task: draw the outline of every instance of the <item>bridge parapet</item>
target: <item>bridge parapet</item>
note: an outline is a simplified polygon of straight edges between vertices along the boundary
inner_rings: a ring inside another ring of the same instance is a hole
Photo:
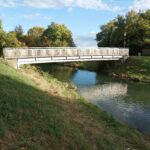
[[[129,49],[123,48],[86,48],[66,47],[51,47],[43,48],[37,47],[39,48],[33,47],[35,48],[4,48],[3,50],[4,58],[7,59],[11,59],[26,58],[30,58],[37,57],[35,58],[52,57],[70,57],[87,56],[123,56],[129,56]]]

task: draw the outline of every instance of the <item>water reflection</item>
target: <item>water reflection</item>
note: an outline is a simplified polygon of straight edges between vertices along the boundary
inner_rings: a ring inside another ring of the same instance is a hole
[[[62,66],[55,64],[37,64],[39,65],[35,65],[37,66],[42,70],[45,72],[47,72],[54,77],[61,81],[65,82],[69,82],[71,81],[71,77],[75,74],[76,74],[77,69],[76,71],[74,68],[68,67],[62,65]]]
[[[115,98],[125,96],[127,93],[128,86],[127,84],[111,83],[107,83],[109,84],[97,85],[79,88],[79,91],[80,95],[91,101],[93,101],[93,102],[98,100],[101,99],[107,100],[111,98]]]
[[[73,76],[72,75],[72,80],[77,86],[81,87],[82,86],[95,85],[97,83],[96,74],[97,73],[93,72],[82,70],[77,70]]]
[[[150,89],[150,85],[148,84],[134,83],[126,82],[126,83],[118,81],[115,80],[110,78],[104,77],[93,72],[90,72],[90,74],[94,74],[89,76],[88,72],[86,75],[88,76],[88,80],[89,81],[85,80],[85,71],[84,70],[84,75],[82,78],[82,72],[80,69],[79,73],[74,74],[73,81],[78,87],[78,91],[80,95],[96,105],[102,109],[106,111],[116,119],[121,122],[126,123],[131,126],[134,127],[143,132],[150,132],[150,95],[149,93]],[[93,83],[87,86],[87,83],[91,83],[89,82]],[[90,82],[90,77],[95,79],[92,79]]]
[[[98,74],[95,72],[85,71],[81,70],[77,70],[70,68],[62,66],[50,65],[44,65],[39,67],[48,72],[55,77],[62,81],[69,82],[67,81],[72,81],[78,88],[78,90],[79,94],[111,115],[116,119],[121,122],[125,123],[140,130],[140,131],[150,133],[150,84],[139,83],[131,82],[125,82],[121,81]]]

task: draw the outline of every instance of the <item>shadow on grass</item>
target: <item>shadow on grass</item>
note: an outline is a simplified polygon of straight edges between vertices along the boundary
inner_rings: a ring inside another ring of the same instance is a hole
[[[25,84],[24,81],[20,81],[7,76],[0,75],[0,139],[0,143],[2,147],[6,145],[6,149],[13,148],[18,148],[22,147],[28,149],[40,149],[41,145],[45,149],[49,149],[49,147],[57,149],[68,146],[73,147],[73,144],[76,143],[76,147],[85,149],[86,145],[83,140],[81,141],[80,137],[83,138],[79,131],[74,132],[74,127],[68,120],[68,113],[64,109],[59,102],[64,101],[59,98],[51,96],[50,94],[46,93],[31,85]],[[66,134],[71,135],[74,141],[72,143],[66,138]]]
[[[81,100],[77,102],[68,102],[61,98],[52,96],[48,93],[41,91],[37,87],[33,85],[28,82],[26,83],[25,79],[17,78],[17,76],[11,76],[0,75],[0,149],[29,149],[33,150],[38,149],[79,149],[86,150],[95,148],[96,149],[121,149],[125,148],[129,145],[133,145],[133,147],[143,149],[147,149],[144,144],[143,139],[137,134],[130,134],[130,130],[127,128],[123,128],[105,114],[100,111],[94,106],[87,103]],[[131,138],[128,139],[127,135]],[[119,144],[117,141],[120,139]]]

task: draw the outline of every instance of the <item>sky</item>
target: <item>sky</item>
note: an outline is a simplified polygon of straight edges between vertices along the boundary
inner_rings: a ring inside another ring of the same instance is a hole
[[[76,45],[80,47],[95,47],[96,43],[95,39],[96,37],[96,33],[100,31],[100,26],[106,23],[115,18],[119,14],[124,15],[130,10],[140,11],[144,11],[150,8],[150,0],[0,0],[0,17],[3,22],[3,27],[5,31],[9,31],[14,30],[15,26],[22,25],[25,33],[29,30],[28,29],[34,26],[41,26],[45,28],[53,22],[64,24],[72,31],[74,40]]]

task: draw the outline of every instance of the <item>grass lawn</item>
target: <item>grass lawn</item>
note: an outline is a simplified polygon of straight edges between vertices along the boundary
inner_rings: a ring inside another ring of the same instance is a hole
[[[87,102],[78,96],[73,86],[69,84],[61,82],[45,73],[41,72],[35,68],[31,67],[27,67],[20,70],[16,70],[8,66],[4,61],[0,61],[0,149],[5,150],[43,150],[56,149],[86,150],[90,149],[97,150],[114,150],[134,149],[145,150],[150,149],[150,137],[142,134],[135,130],[117,122],[95,106]]]

